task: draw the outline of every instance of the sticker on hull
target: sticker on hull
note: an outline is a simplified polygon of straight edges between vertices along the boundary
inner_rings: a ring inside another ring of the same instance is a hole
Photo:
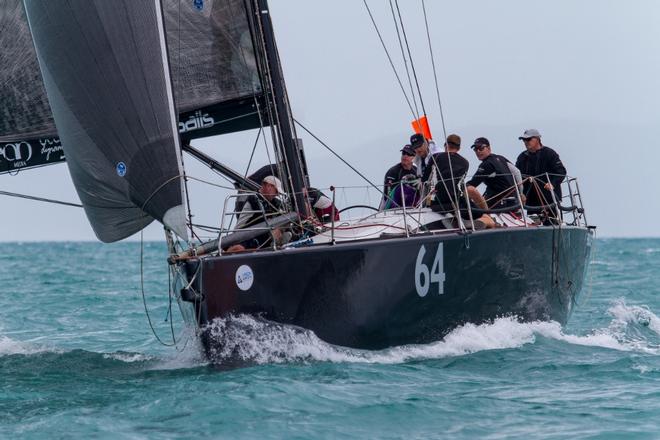
[[[252,269],[247,265],[241,265],[237,270],[235,276],[236,285],[240,290],[245,291],[249,290],[252,286],[254,279],[254,275]]]

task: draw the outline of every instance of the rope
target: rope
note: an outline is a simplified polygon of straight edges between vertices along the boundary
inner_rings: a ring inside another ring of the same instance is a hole
[[[143,230],[140,233],[140,274],[141,292],[143,304],[148,323],[152,333],[158,342],[165,346],[171,347],[176,345],[176,341],[172,332],[173,342],[171,343],[164,342],[157,334],[153,325],[149,312],[146,301],[146,297],[144,289],[144,257],[143,234]]]
[[[366,8],[379,39],[389,61],[391,67],[395,75],[402,92],[414,119],[415,116],[415,112],[408,97],[402,82],[397,71],[395,67],[392,59],[386,46],[370,9],[368,5],[366,0],[362,0]]]
[[[52,199],[44,198],[22,194],[4,191],[0,191],[0,195],[3,195],[11,197],[23,198],[25,199],[43,202],[68,206],[80,208],[83,208],[83,205],[74,203],[68,202]]]

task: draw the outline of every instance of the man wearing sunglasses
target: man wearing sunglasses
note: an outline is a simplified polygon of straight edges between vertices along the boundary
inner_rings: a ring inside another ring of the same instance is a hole
[[[393,207],[391,206],[394,201],[391,196],[392,190],[398,186],[400,182],[408,180],[414,180],[417,176],[417,169],[414,163],[414,161],[416,154],[414,149],[409,145],[405,145],[401,150],[401,158],[399,163],[391,167],[387,172],[384,179],[384,197],[380,208]],[[411,197],[410,200],[406,200],[406,205],[411,206],[417,197]]]
[[[485,184],[486,190],[483,195],[489,208],[499,208],[504,199],[510,198],[515,200],[516,197],[513,177],[509,166],[510,162],[503,156],[492,153],[490,144],[487,138],[480,137],[476,139],[471,147],[481,163],[475,174],[467,184],[469,194],[473,197],[473,193],[480,184]]]
[[[519,155],[516,162],[516,166],[521,172],[525,178],[531,177],[533,181],[527,179],[524,184],[524,194],[527,199],[528,213],[539,213],[544,211],[543,206],[553,204],[552,190],[558,203],[562,198],[561,184],[567,173],[565,168],[559,156],[552,148],[542,145],[540,132],[535,129],[528,129],[518,138],[524,142],[526,150]],[[535,209],[532,207],[540,207]]]

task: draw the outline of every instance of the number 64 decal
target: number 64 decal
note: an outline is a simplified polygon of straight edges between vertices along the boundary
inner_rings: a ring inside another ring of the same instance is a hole
[[[444,294],[444,287],[445,275],[443,267],[443,245],[442,241],[438,246],[433,262],[430,269],[423,261],[426,253],[426,249],[424,245],[421,246],[417,256],[415,268],[415,286],[417,294],[421,297],[427,296],[432,283],[437,283],[438,287],[438,294]]]

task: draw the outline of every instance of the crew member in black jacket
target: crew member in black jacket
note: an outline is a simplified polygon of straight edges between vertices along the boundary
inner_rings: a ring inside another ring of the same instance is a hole
[[[516,166],[522,174],[523,178],[534,177],[535,184],[526,179],[523,189],[527,207],[533,207],[553,204],[552,192],[554,190],[556,200],[560,204],[562,195],[561,184],[567,173],[565,168],[559,156],[552,148],[542,145],[540,132],[535,129],[528,129],[518,138],[524,142],[526,150],[519,155],[516,162]],[[532,208],[527,211],[532,214],[543,212],[543,208]],[[546,172],[549,178],[546,177]]]
[[[394,188],[401,182],[408,179],[416,180],[417,174],[417,169],[413,162],[416,154],[414,149],[409,145],[405,145],[401,150],[401,157],[400,162],[390,168],[386,173],[384,180],[384,196],[381,205],[381,209],[389,205],[388,201],[394,202],[390,200],[390,194],[393,188]],[[414,202],[411,198],[410,203],[406,203],[407,206],[411,206]]]
[[[400,162],[390,168],[386,173],[384,180],[384,191],[387,195],[395,184],[403,180],[405,176],[409,176],[416,177],[416,167],[413,162],[415,155],[415,150],[412,149],[410,145],[405,145],[401,150],[401,158]]]
[[[483,137],[479,137],[474,142],[471,148],[474,150],[477,157],[481,163],[475,174],[470,181],[467,182],[468,191],[479,186],[483,182],[486,186],[486,190],[483,195],[489,207],[496,207],[502,199],[513,196],[515,197],[514,179],[509,168],[509,162],[505,157],[492,153],[490,144],[487,138]]]
[[[451,209],[452,203],[458,201],[457,192],[457,187],[467,173],[469,167],[469,163],[464,157],[459,154],[461,139],[457,134],[450,134],[447,138],[445,145],[446,151],[432,155],[430,166],[427,166],[422,176],[422,181],[426,183],[430,181],[434,168],[436,173],[437,183],[435,187],[436,191],[436,201],[446,209]]]

